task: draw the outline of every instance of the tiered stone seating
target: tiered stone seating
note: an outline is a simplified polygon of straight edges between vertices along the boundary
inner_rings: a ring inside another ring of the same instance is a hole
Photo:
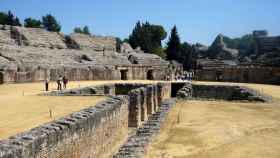
[[[11,38],[11,33],[10,26],[0,25],[0,44],[6,44],[13,45],[17,44],[14,42],[16,41]]]
[[[94,36],[86,35],[84,34],[74,33],[70,35],[69,38],[77,44],[80,49],[89,49],[97,51],[103,51],[105,50],[116,51],[116,40],[114,37],[110,37]]]
[[[17,33],[19,37],[16,38],[19,38],[23,45],[38,47],[54,48],[63,49],[67,48],[67,47],[64,41],[64,37],[62,34],[55,32],[51,32],[44,30],[46,29],[34,28],[15,27],[13,27],[13,31]]]

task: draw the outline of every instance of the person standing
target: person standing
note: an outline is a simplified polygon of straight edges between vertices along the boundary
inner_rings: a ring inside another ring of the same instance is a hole
[[[64,90],[65,89],[67,88],[68,80],[65,76],[62,78]]]
[[[60,75],[57,81],[57,86],[58,84],[57,90],[62,90],[61,81],[62,83],[62,77]]]
[[[49,89],[49,79],[47,77],[45,80],[45,90],[48,91]]]

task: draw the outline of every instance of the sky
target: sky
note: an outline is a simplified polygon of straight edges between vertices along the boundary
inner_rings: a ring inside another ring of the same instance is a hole
[[[0,11],[6,12],[10,10],[23,21],[26,17],[31,17],[39,19],[43,16],[50,13],[55,16],[62,26],[62,32],[68,34],[72,32],[74,27],[88,25],[93,34],[102,35],[110,35],[119,37],[123,39],[128,37],[136,23],[139,20],[143,22],[148,21],[152,24],[162,25],[168,33],[175,24],[182,41],[193,43],[197,42],[208,45],[212,43],[215,37],[220,33],[230,37],[238,37],[250,33],[254,30],[267,29],[271,35],[280,35],[280,0],[78,0],[0,0]]]

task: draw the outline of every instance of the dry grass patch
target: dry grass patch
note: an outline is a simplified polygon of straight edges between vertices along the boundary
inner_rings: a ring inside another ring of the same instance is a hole
[[[279,95],[280,90],[279,86],[262,85],[252,84],[241,84],[256,89],[261,90],[268,95],[273,96],[274,101],[271,103],[243,103],[220,101],[179,101],[173,111],[168,117],[167,125],[165,125],[163,130],[152,144],[147,157],[174,157],[181,158],[185,157],[192,158],[261,158],[265,157],[276,158],[280,158],[280,116]],[[179,121],[174,122],[174,118],[178,118]],[[203,83],[206,84],[218,84],[216,83]]]

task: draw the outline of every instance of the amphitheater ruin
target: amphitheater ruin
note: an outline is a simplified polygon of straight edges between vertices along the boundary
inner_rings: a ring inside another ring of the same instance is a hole
[[[163,59],[156,55],[145,53],[139,49],[133,49],[124,42],[117,51],[117,43],[115,37],[106,37],[77,34],[64,35],[39,29],[9,26],[0,26],[0,105],[2,109],[0,113],[0,158],[101,158],[111,157],[118,158],[151,157],[218,157],[246,157],[262,157],[264,153],[270,157],[279,157],[280,129],[279,119],[280,109],[277,105],[280,101],[278,86],[237,83],[215,82],[201,82],[165,81],[168,75],[172,78],[183,71],[182,65],[175,65]],[[50,92],[44,92],[43,81],[47,79],[54,81],[61,75],[66,75],[70,81],[68,89],[60,91],[55,90],[55,82],[51,83]],[[263,150],[256,148],[253,144],[255,139],[259,141],[257,145],[264,143],[268,146],[272,146],[270,150]],[[237,152],[241,143],[245,146],[244,150]],[[229,150],[234,150],[238,153],[233,153],[223,148],[227,145]],[[239,120],[243,118],[245,123]],[[255,122],[249,122],[251,118]]]

